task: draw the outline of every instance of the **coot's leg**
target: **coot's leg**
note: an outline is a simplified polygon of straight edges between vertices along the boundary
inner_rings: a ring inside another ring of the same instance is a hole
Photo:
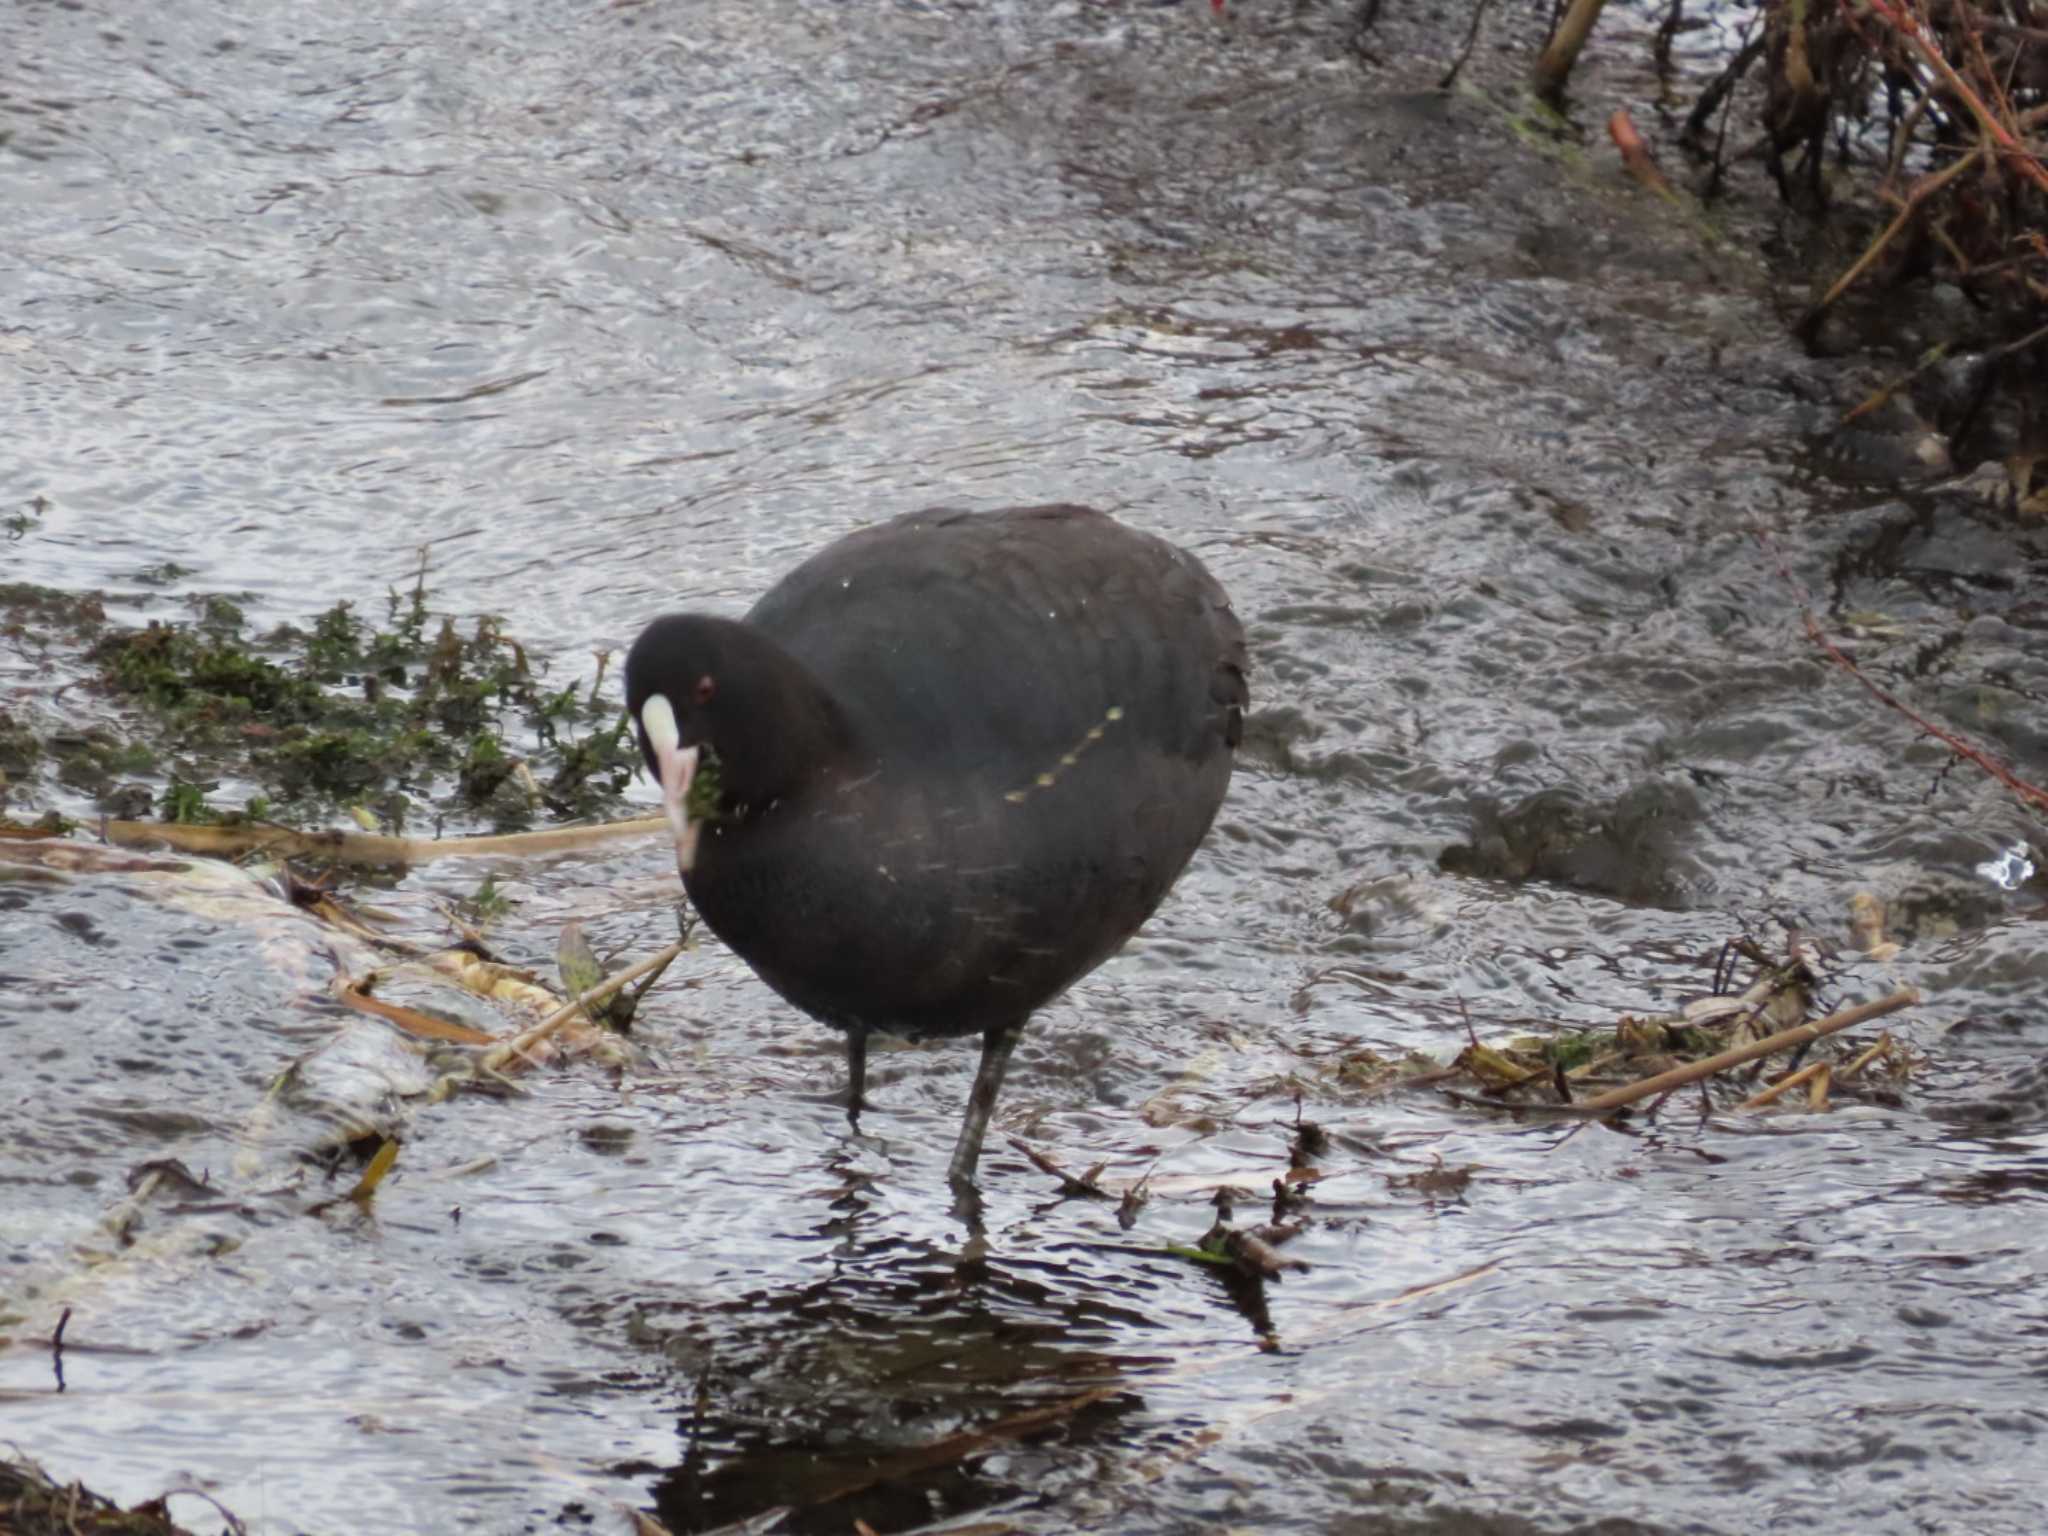
[[[847,1110],[849,1122],[857,1128],[859,1116],[864,1106],[864,1086],[867,1051],[867,1033],[860,1029],[851,1029],[847,1036],[848,1086]]]
[[[994,1027],[984,1032],[982,1054],[958,1141],[949,1169],[949,1182],[955,1186],[971,1186],[987,1127],[1013,1051],[1023,1031],[1023,1020],[1012,1024]]]

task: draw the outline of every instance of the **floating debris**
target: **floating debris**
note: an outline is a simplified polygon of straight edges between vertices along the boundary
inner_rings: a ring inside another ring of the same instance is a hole
[[[1482,1107],[1534,1108],[1588,1116],[1602,1116],[1756,1062],[1752,1082],[1769,1056],[1790,1054],[1771,1090],[1758,1092],[1746,1085],[1737,1107],[1760,1107],[1782,1101],[1788,1088],[1808,1086],[1807,1107],[1826,1108],[1830,1089],[1860,1081],[1871,1065],[1882,1065],[1892,1085],[1911,1071],[1914,1058],[1895,1045],[1861,1053],[1854,1075],[1832,1062],[1828,1073],[1814,1072],[1802,1058],[1822,1039],[1920,1002],[1920,994],[1910,987],[1807,1023],[1821,983],[1800,954],[1776,962],[1744,942],[1729,946],[1716,970],[1717,988],[1730,982],[1731,960],[1748,958],[1759,968],[1755,980],[1740,993],[1716,992],[1669,1013],[1649,1016],[1625,1015],[1610,1029],[1570,1030],[1485,1043],[1474,1032],[1447,1074],[1427,1079],[1455,1101]],[[1854,909],[1867,924],[1867,907]]]
[[[173,1496],[197,1498],[211,1505],[227,1531],[239,1536],[247,1529],[243,1522],[209,1495],[195,1488],[176,1488],[127,1510],[76,1481],[61,1485],[47,1475],[39,1465],[17,1453],[0,1456],[0,1528],[13,1536],[191,1536],[188,1530],[171,1519],[167,1505]]]
[[[1099,1162],[1078,1177],[1069,1173],[1053,1158],[1036,1150],[1017,1137],[1009,1137],[1010,1144],[1036,1167],[1059,1181],[1060,1198],[1080,1198],[1111,1199],[1111,1192],[1102,1187],[1100,1179],[1107,1167],[1107,1162]]]

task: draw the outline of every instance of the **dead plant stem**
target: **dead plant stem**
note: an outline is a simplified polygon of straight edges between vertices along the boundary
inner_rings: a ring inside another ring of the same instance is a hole
[[[1769,1055],[1806,1044],[1920,1002],[1919,991],[1906,987],[1873,1002],[1842,1010],[1823,1019],[1784,1030],[1747,1045],[1734,1048],[1581,1101],[1577,1107],[1582,1111],[1614,1109]]]

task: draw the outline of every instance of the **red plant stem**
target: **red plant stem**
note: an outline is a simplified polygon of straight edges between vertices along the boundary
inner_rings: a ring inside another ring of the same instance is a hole
[[[1948,730],[1925,719],[1877,684],[1861,671],[1857,664],[1827,637],[1810,611],[1802,608],[1802,618],[1809,637],[1839,666],[1845,670],[1875,697],[1923,731],[1941,741],[1961,756],[1971,761],[2004,784],[2024,801],[2048,812],[2048,792],[2022,779],[1987,753]]]
[[[2048,812],[2048,792],[2022,779],[1989,754],[1954,733],[1924,718],[1864,674],[1856,662],[1827,637],[1812,611],[1809,598],[1791,574],[1777,548],[1763,529],[1752,530],[1759,543],[1771,554],[1780,575],[1794,595],[1806,632],[1815,645],[1882,703],[2005,785],[2023,802]]]

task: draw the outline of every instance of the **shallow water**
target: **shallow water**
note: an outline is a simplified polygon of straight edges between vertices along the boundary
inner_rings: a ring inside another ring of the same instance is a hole
[[[736,611],[797,556],[856,524],[925,503],[1093,502],[1199,549],[1251,630],[1257,717],[1217,834],[1142,939],[1044,1016],[1020,1053],[998,1129],[1158,1191],[1129,1233],[991,1141],[984,1237],[954,1218],[941,1181],[973,1054],[963,1045],[879,1054],[861,1139],[829,1104],[837,1049],[712,944],[645,1004],[634,1071],[561,1066],[510,1097],[420,1109],[372,1220],[306,1210],[347,1185],[300,1163],[301,1129],[265,1116],[267,1085],[346,1022],[320,995],[349,952],[251,883],[195,890],[190,872],[0,866],[0,1315],[0,1439],[130,1501],[191,1479],[262,1531],[619,1528],[618,1500],[689,1530],[789,1508],[780,1528],[1364,1531],[2040,1530],[2047,1093],[2033,1080],[2048,986],[2040,891],[1999,861],[2040,825],[1826,663],[1801,632],[1801,594],[1878,681],[2039,781],[2048,776],[2048,539],[1959,490],[1900,491],[1832,479],[1801,440],[1862,377],[1789,348],[1745,241],[1703,244],[1590,156],[1559,153],[1485,94],[1430,94],[1451,44],[1392,17],[1362,66],[1342,6],[1140,5],[747,3],[303,7],[167,3],[131,15],[25,3],[0,26],[3,512],[36,505],[5,575],[167,611],[187,593],[237,592],[260,623],[383,598],[428,542],[441,606],[493,612],[570,676],[671,604]],[[1368,1099],[1335,1073],[1348,1051],[1452,1053],[1467,1029],[1603,1023],[1706,992],[1724,938],[1817,941],[1842,1001],[1916,983],[1930,1000],[1893,1023],[1930,1061],[1899,1105],[1742,1117],[1678,1109],[1630,1132],[1494,1120],[1426,1094]],[[497,871],[515,906],[491,936],[508,957],[544,965],[567,918],[636,953],[672,935],[673,872],[653,845]],[[1215,1184],[1264,1189],[1285,1167],[1296,1103],[1334,1136],[1289,1277],[1256,1295],[1156,1253],[1207,1228]],[[100,708],[0,636],[6,707],[86,721]],[[478,872],[436,866],[387,898],[419,928]],[[1854,892],[1886,902],[1898,959],[1863,958],[1847,928]],[[131,1195],[130,1170],[174,1158],[219,1193]],[[62,1393],[35,1345],[70,1305]]]

